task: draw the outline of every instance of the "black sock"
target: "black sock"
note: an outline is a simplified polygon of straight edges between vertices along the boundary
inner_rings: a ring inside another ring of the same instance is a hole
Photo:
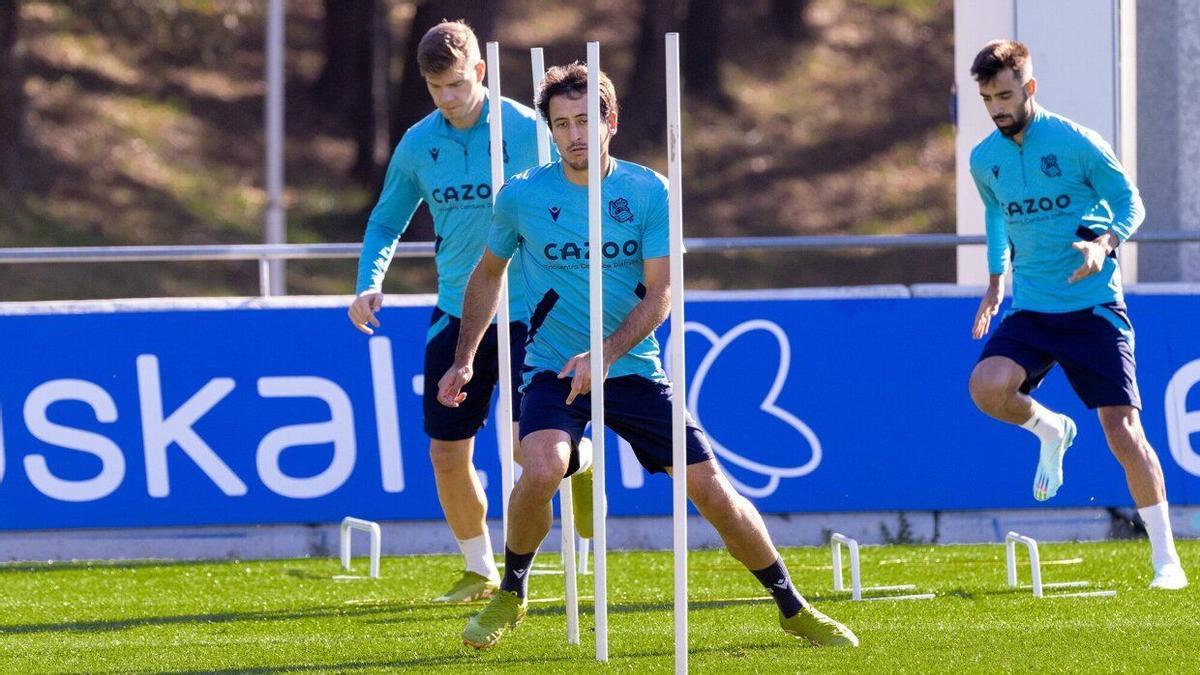
[[[518,554],[505,547],[505,572],[499,589],[512,592],[522,599],[526,597],[529,574],[536,551],[525,554]]]
[[[784,617],[790,618],[800,611],[806,604],[803,598],[794,587],[787,570],[781,558],[777,558],[773,564],[761,570],[752,570],[753,574],[770,593]]]

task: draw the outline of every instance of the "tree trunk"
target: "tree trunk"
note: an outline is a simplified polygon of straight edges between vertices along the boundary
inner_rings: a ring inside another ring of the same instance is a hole
[[[23,72],[19,42],[19,0],[0,0],[0,131],[0,187],[15,199],[26,187],[25,171],[23,167],[25,99],[23,89]]]
[[[771,4],[771,23],[775,30],[783,37],[789,40],[798,41],[807,40],[810,36],[810,29],[805,15],[811,0],[773,0]]]
[[[388,15],[388,0],[375,0],[376,4],[372,35],[371,98],[372,126],[372,164],[378,178],[382,179],[382,173],[390,157],[390,135],[389,131],[391,72],[390,66],[392,50],[391,45],[392,40]]]
[[[405,52],[404,67],[392,108],[393,112],[391,132],[393,146],[408,128],[431,112],[432,104],[417,62],[417,47],[425,32],[443,20],[465,20],[473,29],[479,41],[481,52],[485,52],[485,42],[497,39],[494,33],[495,19],[499,2],[487,2],[483,0],[431,0],[419,4],[411,24],[410,33]]]
[[[324,33],[325,64],[313,87],[314,96],[323,108],[335,114],[356,142],[356,157],[352,173],[369,181],[379,169],[376,161],[375,138],[376,113],[373,92],[373,73],[377,57],[376,50],[377,21],[384,21],[386,31],[386,11],[378,5],[384,0],[325,0]]]
[[[721,0],[690,0],[684,28],[687,44],[684,51],[682,67],[689,97],[695,96],[722,107],[729,107],[731,103],[723,88],[720,77],[722,6]]]
[[[626,92],[618,91],[618,101],[626,102],[629,114],[620,121],[620,135],[627,139],[620,145],[638,147],[663,143],[665,139],[666,102],[665,97],[665,33],[679,30],[676,0],[644,0],[640,33],[635,48],[634,68],[630,74]],[[681,49],[686,53],[690,48],[691,37],[685,33],[681,37]]]
[[[363,66],[369,65],[362,55],[370,40],[370,26],[369,21],[374,0],[324,0],[323,36],[324,62],[321,72],[313,85],[313,93],[322,106],[339,114],[350,107],[356,79],[365,78],[367,74]]]

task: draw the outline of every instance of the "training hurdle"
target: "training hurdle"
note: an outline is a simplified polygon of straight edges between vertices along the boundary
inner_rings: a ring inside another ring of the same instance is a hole
[[[1074,581],[1046,583],[1042,581],[1038,543],[1033,538],[1011,531],[1005,535],[1007,584],[1011,588],[1031,588],[1033,597],[1037,598],[1052,597],[1111,597],[1116,595],[1116,590],[1110,590],[1047,594],[1043,590],[1053,588],[1080,588],[1089,586],[1089,581]],[[1031,570],[1031,583],[1027,586],[1019,586],[1016,556],[1016,544],[1023,544],[1027,549]]]
[[[348,516],[342,520],[340,527],[340,556],[342,568],[346,570],[350,570],[351,552],[351,534],[353,530],[368,532],[370,538],[369,559],[370,578],[380,578],[381,534],[381,530],[378,523]]]
[[[851,585],[850,591],[852,601],[874,600],[921,600],[935,598],[935,593],[928,593],[901,595],[887,595],[872,597],[864,597],[864,592],[885,592],[907,590],[912,590],[917,587],[913,584],[907,584],[863,587],[861,580],[861,561],[858,541],[841,533],[833,532],[830,537],[832,557],[833,591],[842,592],[847,590],[844,585],[841,550],[843,545],[849,550]]]

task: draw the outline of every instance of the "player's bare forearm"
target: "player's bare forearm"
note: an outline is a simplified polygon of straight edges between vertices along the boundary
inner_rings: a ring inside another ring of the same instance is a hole
[[[462,365],[472,363],[479,344],[498,308],[502,277],[507,266],[508,261],[486,251],[470,277],[465,293],[463,311],[455,354],[455,364]]]
[[[992,317],[997,315],[1004,296],[1003,274],[992,274],[989,278],[989,284],[980,303],[972,329],[972,338],[979,340],[989,331]]]
[[[634,308],[618,328],[604,340],[604,357],[609,364],[613,363],[653,332],[665,319],[669,312],[670,302],[670,289],[664,289],[661,293],[652,297],[649,293]]]
[[[658,258],[644,262],[646,294],[614,332],[604,340],[604,357],[608,365],[613,363],[648,336],[666,319],[670,309],[670,295],[668,258]]]

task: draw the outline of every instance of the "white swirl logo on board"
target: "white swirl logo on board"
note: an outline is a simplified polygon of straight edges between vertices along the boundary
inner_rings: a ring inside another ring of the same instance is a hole
[[[1173,458],[1182,469],[1193,476],[1200,476],[1200,454],[1191,442],[1191,434],[1200,433],[1200,410],[1189,410],[1187,406],[1188,395],[1192,388],[1200,384],[1200,358],[1181,366],[1171,378],[1166,388],[1164,405],[1169,449]]]
[[[782,479],[801,477],[814,471],[822,460],[822,449],[820,440],[810,427],[792,412],[779,406],[778,399],[788,377],[791,358],[790,344],[784,330],[773,322],[762,319],[744,321],[720,336],[703,323],[685,322],[685,331],[703,336],[711,345],[687,383],[687,406],[699,426],[703,429],[719,459],[742,470],[764,476],[767,480],[764,485],[750,485],[726,470],[725,474],[738,491],[749,497],[763,497],[771,495],[777,490]],[[772,336],[778,344],[779,356],[773,381],[757,409],[781,421],[796,432],[794,445],[807,445],[807,454],[802,450],[770,453],[778,457],[807,457],[807,461],[799,464],[782,466],[757,460],[745,455],[741,449],[729,445],[705,425],[700,413],[700,403],[708,376],[725,351],[739,339],[748,334],[762,331]]]

